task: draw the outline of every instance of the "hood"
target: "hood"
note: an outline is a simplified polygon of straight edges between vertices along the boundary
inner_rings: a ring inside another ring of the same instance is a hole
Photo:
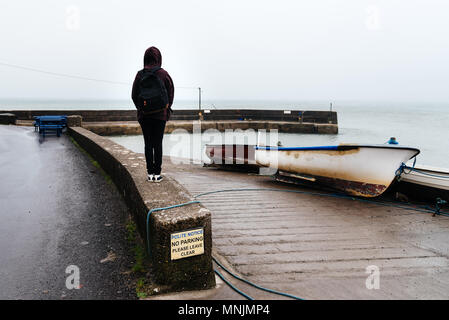
[[[162,58],[161,53],[158,48],[152,46],[146,50],[144,57],[144,67],[161,67],[162,62]]]

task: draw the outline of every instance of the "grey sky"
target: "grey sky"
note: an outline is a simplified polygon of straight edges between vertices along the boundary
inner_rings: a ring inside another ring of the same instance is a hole
[[[176,86],[202,86],[206,99],[269,99],[286,100],[309,99],[332,100],[338,99],[448,101],[449,58],[449,2],[445,0],[350,0],[266,1],[262,0],[192,1],[86,1],[42,0],[38,1],[0,0],[0,61],[55,72],[120,82],[132,82],[136,71],[142,67],[143,53],[151,45],[157,46],[163,54],[163,66],[172,76]],[[0,66],[0,98],[129,99],[130,86],[114,85],[57,77]],[[176,92],[176,99],[196,99],[196,91],[178,88]]]

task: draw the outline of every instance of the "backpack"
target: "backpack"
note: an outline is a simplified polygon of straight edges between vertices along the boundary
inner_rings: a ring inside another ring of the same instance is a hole
[[[141,109],[146,114],[154,113],[159,112],[163,110],[168,107],[168,95],[167,90],[164,84],[161,80],[155,73],[162,68],[156,67],[151,69],[143,69],[142,71],[140,83],[140,93],[139,98],[143,100],[143,105]]]

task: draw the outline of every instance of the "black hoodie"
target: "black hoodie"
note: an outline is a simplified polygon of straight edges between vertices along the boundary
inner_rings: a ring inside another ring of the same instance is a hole
[[[170,117],[171,111],[171,107],[173,103],[174,95],[174,87],[173,82],[169,74],[162,68],[157,71],[157,75],[162,81],[165,85],[168,94],[169,102],[169,108],[157,113],[146,115],[144,116],[142,111],[140,110],[143,106],[143,100],[139,98],[140,90],[140,83],[142,70],[138,72],[135,78],[132,89],[132,99],[138,111],[138,117],[139,121],[144,118],[158,119],[168,121]],[[144,69],[150,69],[156,67],[161,67],[162,61],[162,57],[160,51],[155,47],[151,47],[146,50],[144,57]]]

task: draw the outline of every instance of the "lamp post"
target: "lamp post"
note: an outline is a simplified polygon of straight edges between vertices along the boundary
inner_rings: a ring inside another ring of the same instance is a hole
[[[202,116],[201,107],[201,87],[198,87],[199,101],[198,99],[199,103],[199,118],[201,121]]]

